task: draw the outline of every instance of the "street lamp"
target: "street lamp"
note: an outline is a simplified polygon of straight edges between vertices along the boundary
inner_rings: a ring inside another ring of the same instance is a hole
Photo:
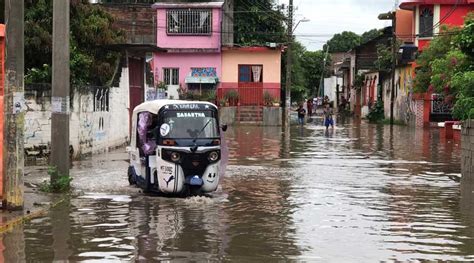
[[[293,33],[301,22],[310,22],[310,19],[306,18],[302,18],[304,19],[299,20],[295,26],[292,30],[292,34]]]
[[[396,49],[396,12],[387,12],[389,13],[385,13],[379,14],[378,19],[381,20],[391,20],[392,22],[392,68],[391,72],[392,74],[390,104],[390,124],[393,125],[394,123],[394,97],[395,81],[396,59],[397,59],[396,54],[397,50]]]
[[[292,49],[293,37],[293,33],[301,22],[309,22],[310,20],[306,18],[304,18],[298,21],[295,27],[293,29],[292,22],[293,24],[292,17],[292,10],[290,10],[290,14],[288,24],[288,33],[287,54],[286,77],[286,90],[285,111],[286,111],[285,118],[286,116],[285,124],[289,126],[290,117],[291,111],[290,112],[291,104],[291,77],[292,57]]]

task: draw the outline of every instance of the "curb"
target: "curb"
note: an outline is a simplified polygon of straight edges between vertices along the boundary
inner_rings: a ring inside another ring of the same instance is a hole
[[[62,203],[62,202],[66,200],[66,198],[62,198],[62,199],[53,204],[33,212],[31,212],[25,215],[18,216],[17,218],[10,220],[5,223],[0,225],[0,234],[2,234],[11,230],[15,227],[27,221],[32,220],[32,219],[43,215],[47,213],[50,209],[55,207]]]

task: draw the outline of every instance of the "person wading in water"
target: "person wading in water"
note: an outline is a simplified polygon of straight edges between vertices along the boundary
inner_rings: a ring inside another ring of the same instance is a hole
[[[298,116],[298,122],[301,126],[302,125],[304,124],[304,119],[306,114],[306,110],[303,108],[303,104],[300,104],[298,110],[297,108]]]
[[[325,106],[324,111],[323,111],[325,119],[324,120],[324,124],[326,127],[326,131],[329,127],[330,124],[333,129],[334,127],[333,114],[333,110],[330,106],[329,103],[326,103]]]

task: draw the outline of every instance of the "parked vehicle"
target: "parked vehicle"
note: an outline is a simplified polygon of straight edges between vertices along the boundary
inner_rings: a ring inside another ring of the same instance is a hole
[[[218,109],[214,104],[206,102],[170,100],[156,100],[138,105],[133,112],[131,142],[127,149],[130,157],[130,165],[128,169],[128,179],[130,184],[138,186],[146,192],[168,195],[195,195],[209,193],[217,190],[220,176],[221,148],[220,130],[226,131],[227,125],[219,126]]]

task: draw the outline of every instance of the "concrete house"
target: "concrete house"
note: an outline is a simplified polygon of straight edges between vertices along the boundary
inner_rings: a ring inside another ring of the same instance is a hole
[[[168,51],[164,53],[154,53],[153,62],[154,67],[155,81],[162,81],[167,87],[168,98],[178,99],[180,91],[191,91],[214,90],[218,88],[222,70],[221,49],[221,31],[223,2],[196,2],[194,3],[157,3],[152,6],[157,11],[157,46]]]

